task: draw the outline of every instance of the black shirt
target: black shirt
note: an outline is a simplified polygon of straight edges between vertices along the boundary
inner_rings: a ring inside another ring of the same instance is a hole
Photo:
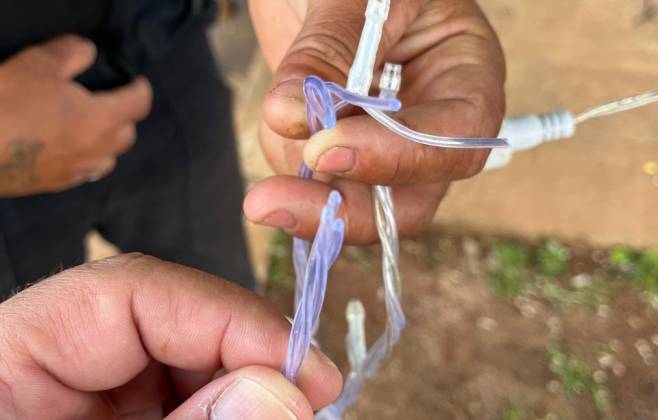
[[[190,26],[207,24],[214,17],[216,6],[214,0],[0,0],[0,62],[27,46],[42,42],[61,34],[72,33],[87,37],[95,42],[99,51],[98,61],[92,70],[81,78],[84,83],[93,88],[105,88],[124,83],[142,70],[145,65],[163,55]]]

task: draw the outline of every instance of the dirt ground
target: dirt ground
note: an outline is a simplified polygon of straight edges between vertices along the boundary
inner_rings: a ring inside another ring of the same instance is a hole
[[[459,225],[492,233],[531,236],[551,235],[608,246],[621,243],[643,246],[658,246],[658,224],[655,217],[658,206],[658,176],[652,171],[645,171],[646,165],[658,161],[658,105],[578,125],[576,137],[571,140],[552,143],[517,155],[506,169],[483,174],[467,181],[456,183],[437,216],[437,222],[451,226]],[[568,109],[576,113],[608,101],[658,88],[658,3],[654,0],[479,0],[481,5],[497,31],[506,54],[508,73],[506,89],[509,115]]]
[[[538,273],[532,262],[519,280],[527,283],[525,291],[515,296],[502,296],[491,283],[499,264],[492,255],[492,247],[500,247],[500,238],[480,237],[435,230],[416,240],[404,242],[402,247],[403,299],[408,325],[392,358],[378,377],[367,384],[356,407],[346,419],[500,419],[504,420],[547,419],[658,419],[658,313],[637,289],[611,267],[608,252],[576,244],[566,248],[566,267],[560,274],[549,276]],[[348,248],[332,270],[319,336],[321,347],[344,369],[348,368],[342,341],[346,330],[344,315],[347,300],[357,297],[362,300],[368,312],[367,332],[371,340],[381,333],[385,319],[381,298],[378,249]],[[267,295],[286,313],[291,313],[292,281],[285,239],[276,246]],[[536,253],[537,245],[510,242],[531,253]],[[554,284],[560,293],[548,292],[547,284]],[[569,396],[568,387],[582,390]],[[546,357],[559,346],[558,356]]]

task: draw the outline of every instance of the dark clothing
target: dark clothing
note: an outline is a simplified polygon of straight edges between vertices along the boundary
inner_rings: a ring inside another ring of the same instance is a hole
[[[181,36],[212,21],[216,13],[215,0],[3,0],[0,16],[0,60],[7,58],[27,46],[42,42],[66,33],[73,33],[92,39],[98,47],[98,61],[92,70],[85,73],[80,79],[88,88],[97,89],[113,87],[126,83],[135,75],[143,73],[148,65],[164,56]]]
[[[131,151],[119,158],[115,171],[103,180],[60,193],[0,200],[0,297],[4,297],[15,288],[84,261],[83,238],[90,229],[95,229],[124,252],[137,251],[194,267],[229,279],[247,287],[254,287],[241,222],[242,185],[233,135],[229,92],[220,81],[205,33],[206,16],[183,14],[187,17],[164,33],[172,36],[155,49],[142,39],[136,40],[121,51],[103,51],[109,60],[99,62],[82,78],[91,89],[124,83],[134,73],[144,74],[151,82],[154,92],[153,109],[148,119],[138,125],[138,140]],[[66,25],[32,37],[24,36],[24,42],[37,42],[63,32],[74,32],[88,35],[104,26],[102,18],[111,8],[96,9],[88,3],[107,4],[103,1],[69,0],[60,3],[86,8],[92,26],[81,16],[68,20],[58,15]],[[156,8],[161,4],[203,4],[208,2],[163,0],[117,1],[116,3],[138,3]],[[43,6],[57,1],[22,0],[14,9],[19,10],[28,2]],[[5,19],[0,18],[0,39],[5,40]],[[29,33],[37,23],[34,19],[21,30]],[[0,53],[18,49],[3,44]],[[76,22],[85,24],[75,31]],[[118,68],[115,62],[122,62],[123,68]],[[157,26],[152,33],[163,29]]]

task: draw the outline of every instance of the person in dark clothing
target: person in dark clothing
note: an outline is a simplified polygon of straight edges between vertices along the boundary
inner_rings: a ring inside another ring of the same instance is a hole
[[[217,11],[213,0],[139,0],[69,1],[13,0],[3,3],[0,19],[0,62],[7,73],[12,69],[21,78],[9,81],[20,100],[9,98],[12,91],[0,88],[0,100],[6,98],[24,118],[30,112],[43,127],[14,127],[0,127],[0,197],[17,196],[0,199],[0,296],[6,296],[14,289],[84,261],[83,237],[93,228],[124,252],[139,251],[203,270],[250,288],[254,287],[241,222],[242,186],[232,128],[230,93],[221,81],[204,30]],[[59,105],[69,105],[53,122],[37,114]],[[95,46],[76,37],[62,35],[73,33],[91,40]],[[92,131],[103,125],[103,132]]]

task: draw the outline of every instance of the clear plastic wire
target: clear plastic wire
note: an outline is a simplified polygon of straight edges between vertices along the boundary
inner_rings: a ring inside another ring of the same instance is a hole
[[[596,107],[586,111],[574,118],[574,122],[578,124],[588,120],[626,111],[641,107],[658,102],[658,91],[652,91],[639,95],[621,99],[613,102]]]
[[[403,125],[382,111],[367,107],[363,109],[374,119],[391,131],[411,141],[430,146],[448,148],[499,148],[508,146],[507,140],[497,138],[462,138],[438,136],[419,132],[411,129]]]
[[[504,139],[484,139],[454,138],[432,135],[411,130],[386,114],[400,110],[402,104],[394,97],[400,85],[401,66],[387,65],[382,78],[382,94],[377,98],[367,96],[370,86],[376,54],[390,5],[390,0],[369,0],[366,10],[366,20],[346,89],[332,82],[325,82],[315,76],[305,78],[303,89],[306,102],[308,124],[311,134],[336,126],[336,112],[349,104],[360,107],[388,129],[409,140],[431,146],[458,148],[491,148],[508,146]],[[346,338],[346,345],[351,367],[342,392],[337,400],[316,415],[317,419],[336,420],[355,402],[363,382],[374,375],[399,339],[406,322],[400,302],[401,286],[399,271],[399,242],[391,188],[383,186],[374,186],[372,192],[376,224],[382,246],[382,274],[384,283],[387,324],[385,331],[368,350],[365,340],[365,310],[360,302],[351,302],[347,309],[350,332]],[[336,216],[341,199],[337,192],[333,191],[322,213],[320,225],[313,244],[298,238],[293,241],[293,256],[297,286],[295,297],[296,309],[284,369],[284,375],[294,383],[316,332],[326,290],[328,272],[339,254],[344,234],[344,223]],[[313,178],[313,172],[303,163],[298,174],[304,178]]]
[[[336,215],[341,200],[338,192],[333,191],[323,212],[318,232],[312,246],[308,241],[297,238],[293,239],[293,256],[297,285],[295,296],[296,308],[284,370],[285,376],[294,383],[316,332],[326,290],[328,272],[339,254],[344,234],[344,224]],[[359,361],[348,375],[343,391],[335,403],[318,413],[316,418],[337,419],[355,402],[359,391],[365,379],[374,376],[394,345],[399,339],[406,322],[400,302],[401,284],[398,265],[399,261],[398,237],[391,191],[389,187],[375,186],[373,192],[376,225],[382,241],[382,271],[384,283],[387,324],[384,334],[378,338],[365,355],[357,357]],[[475,139],[434,136],[410,130],[388,116],[385,112],[395,112],[402,106],[397,99],[389,97],[374,98],[354,94],[334,83],[326,82],[315,76],[308,76],[304,82],[304,94],[306,99],[309,130],[313,133],[336,126],[336,110],[349,104],[360,107],[370,114],[379,116],[385,126],[404,137],[417,142],[434,146],[472,148],[505,146],[506,142],[501,139]],[[305,178],[313,178],[313,172],[303,164],[298,175]],[[353,353],[357,350],[348,348],[348,353]]]
[[[328,274],[330,268],[334,263],[341,249],[344,235],[344,224],[342,219],[337,218],[337,214],[341,201],[340,194],[332,190],[327,204],[323,209],[317,235],[309,253],[306,261],[300,261],[305,267],[303,277],[302,290],[294,317],[287,356],[284,367],[284,374],[291,382],[295,383],[302,364],[308,353],[316,326],[317,326],[325,294]]]
[[[384,284],[387,324],[384,332],[368,351],[365,330],[365,309],[360,301],[354,300],[349,303],[346,310],[346,316],[348,324],[348,333],[345,338],[346,350],[351,368],[342,391],[337,400],[332,404],[319,412],[316,419],[339,420],[356,401],[365,380],[375,376],[386,358],[390,356],[393,347],[398,341],[406,323],[400,300],[402,287],[399,266],[399,240],[391,187],[385,186],[372,186],[372,194],[375,220],[382,249],[382,275]],[[401,66],[386,62],[380,84],[380,98],[385,99],[395,98],[400,87]]]

